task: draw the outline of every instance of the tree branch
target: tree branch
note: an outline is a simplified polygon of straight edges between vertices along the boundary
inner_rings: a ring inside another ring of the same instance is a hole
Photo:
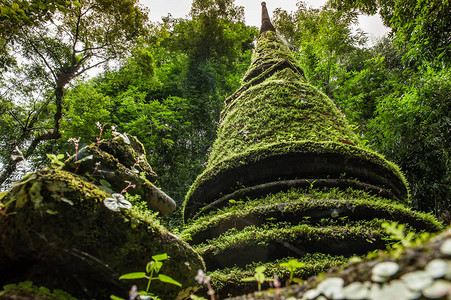
[[[109,57],[95,64],[85,68],[82,68],[82,70],[75,74],[74,77],[78,76],[85,72],[86,72],[86,71],[98,66],[99,65],[100,65],[112,59],[114,57]]]
[[[30,44],[33,49],[43,61],[52,74],[55,80],[55,83],[57,80],[57,76],[54,71],[51,67],[50,65],[45,58],[35,46],[33,42],[30,42]]]
[[[79,10],[79,14],[77,19],[76,28],[73,44],[72,49],[72,61],[75,62],[76,60],[76,56],[75,56],[77,52],[76,51],[76,46],[78,41],[79,35],[79,31],[81,19],[82,14],[81,11],[81,7]]]
[[[8,111],[11,116],[17,121],[23,130],[26,130],[26,128],[22,122],[21,121],[21,120],[16,117],[12,110],[10,110]]]

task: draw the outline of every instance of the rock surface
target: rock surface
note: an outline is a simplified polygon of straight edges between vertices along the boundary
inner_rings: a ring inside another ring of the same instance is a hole
[[[109,194],[106,187],[99,184],[99,178],[86,176],[93,173],[89,168],[96,165],[91,161],[101,161],[99,169],[111,171],[116,176],[107,177],[113,190],[122,170],[130,170],[132,160],[125,166],[116,158],[100,149],[103,145],[99,146],[91,145],[83,150],[94,157],[90,160],[81,162],[78,171],[82,176],[61,169],[46,169],[27,175],[7,193],[1,195],[2,214],[0,214],[0,286],[22,282],[27,280],[50,289],[61,289],[80,299],[106,299],[112,294],[126,298],[132,283],[145,290],[147,280],[129,281],[117,280],[122,274],[134,272],[144,272],[147,264],[153,255],[167,253],[170,258],[164,261],[160,273],[170,276],[182,284],[182,288],[157,281],[152,282],[151,291],[165,299],[184,299],[199,287],[194,279],[199,269],[205,269],[202,258],[187,244],[161,226],[156,218],[156,213],[127,201],[121,193]],[[152,184],[131,171],[129,180],[137,185],[136,192],[147,193],[146,187]],[[71,170],[70,160],[64,168]],[[148,196],[142,197],[148,201]]]
[[[176,202],[155,186],[152,182],[156,182],[157,176],[148,163],[145,156],[145,151],[141,143],[134,136],[127,136],[127,140],[120,139],[116,140],[103,140],[99,143],[94,143],[80,150],[78,154],[73,156],[65,162],[63,169],[84,176],[93,181],[103,189],[110,193],[120,193],[128,184],[133,185],[126,191],[133,195],[139,194],[142,199],[146,201],[149,208],[163,215],[169,214],[176,209]]]

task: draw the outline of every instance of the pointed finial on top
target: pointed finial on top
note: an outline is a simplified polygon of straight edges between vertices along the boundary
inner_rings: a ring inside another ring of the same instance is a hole
[[[268,12],[266,6],[266,2],[262,2],[261,4],[262,6],[262,24],[260,29],[260,33],[262,33],[266,31],[274,31],[275,33],[275,29],[270,20]]]

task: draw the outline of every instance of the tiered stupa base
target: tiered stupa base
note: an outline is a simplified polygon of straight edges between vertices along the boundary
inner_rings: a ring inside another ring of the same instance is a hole
[[[256,282],[242,282],[242,278],[253,276],[255,267],[265,264],[267,278],[277,274],[283,282],[289,278],[289,271],[278,265],[294,257],[306,265],[296,271],[295,277],[305,279],[313,275],[344,263],[352,256],[363,256],[373,250],[385,248],[390,235],[382,229],[382,223],[395,221],[403,223],[409,231],[440,231],[441,225],[430,215],[413,211],[402,203],[350,188],[343,191],[337,188],[315,188],[313,183],[311,188],[293,188],[287,191],[277,192],[253,199],[236,200],[232,199],[220,209],[207,213],[193,221],[182,234],[182,238],[193,246],[204,259],[208,270],[215,271],[211,273],[213,284],[221,297],[228,295],[238,295],[256,290]]]

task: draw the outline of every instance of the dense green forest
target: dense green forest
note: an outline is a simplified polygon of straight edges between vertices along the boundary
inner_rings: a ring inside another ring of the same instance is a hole
[[[202,169],[216,135],[219,116],[225,98],[239,86],[241,78],[248,68],[258,29],[244,24],[244,10],[231,0],[194,0],[190,14],[185,18],[166,17],[156,24],[148,20],[147,11],[134,0],[81,0],[77,1],[7,0],[0,3],[0,161],[1,165],[0,184],[5,188],[20,175],[19,169],[40,168],[49,164],[48,153],[57,154],[74,153],[73,145],[67,139],[79,137],[81,146],[95,141],[102,129],[106,137],[111,136],[111,128],[136,136],[145,146],[149,162],[159,176],[158,185],[181,205],[186,191]],[[451,220],[450,204],[451,62],[451,6],[449,1],[409,0],[330,0],[322,9],[312,9],[300,0],[297,11],[289,13],[281,8],[274,11],[274,24],[279,34],[287,40],[303,68],[307,80],[318,87],[336,103],[365,142],[401,167],[409,180],[413,207],[436,215],[444,221]],[[368,47],[365,33],[353,30],[360,13],[371,14],[379,13],[391,33]],[[85,79],[90,70],[102,65],[104,70],[92,79]]]

